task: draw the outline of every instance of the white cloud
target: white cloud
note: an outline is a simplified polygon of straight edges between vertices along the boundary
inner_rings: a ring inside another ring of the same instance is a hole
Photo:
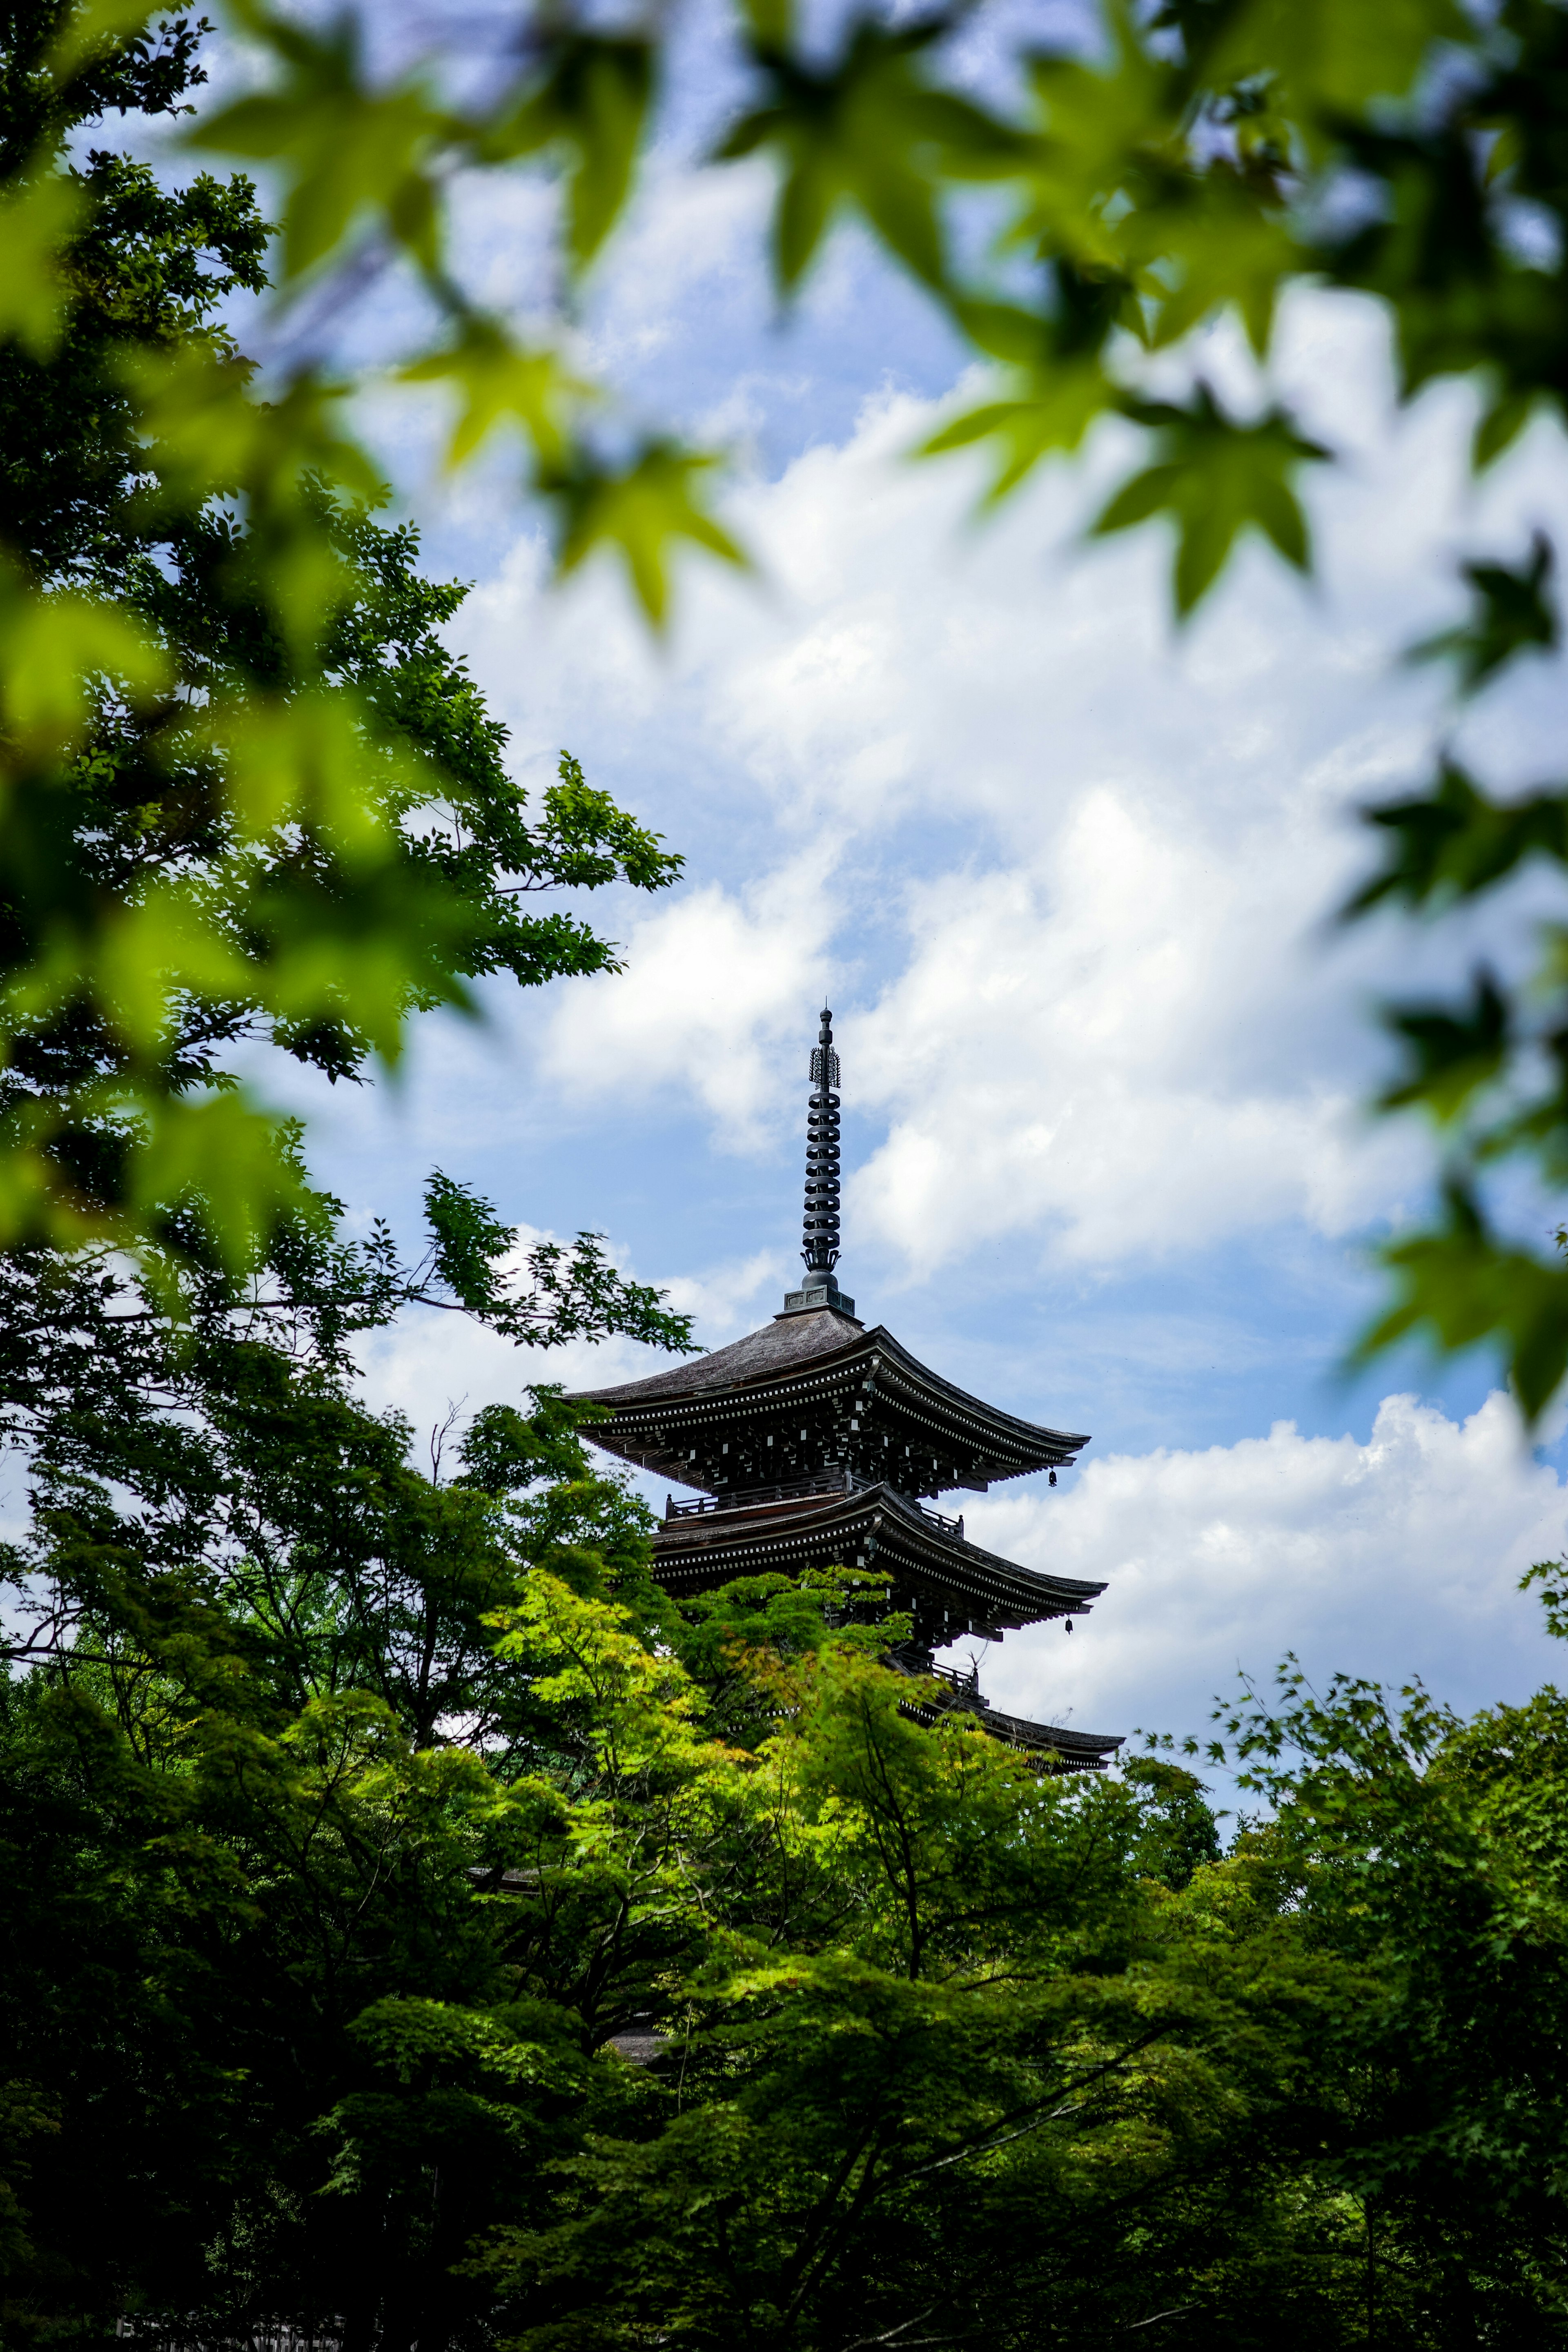
[[[763,1248],[741,1260],[710,1269],[701,1276],[678,1276],[663,1283],[672,1310],[691,1315],[704,1345],[712,1348],[733,1337],[742,1336],[776,1310],[775,1291],[781,1294],[797,1279],[795,1268],[781,1251]],[[599,1384],[609,1384],[603,1376]]]
[[[1455,609],[1450,559],[1469,536],[1568,510],[1559,439],[1539,436],[1477,503],[1460,478],[1469,395],[1449,389],[1394,415],[1375,312],[1359,301],[1319,297],[1294,306],[1281,369],[1317,384],[1345,468],[1316,499],[1324,585],[1309,590],[1256,550],[1185,636],[1170,627],[1160,532],[1084,546],[1080,526],[1126,459],[1121,426],[1107,427],[1081,467],[1050,471],[983,531],[965,522],[976,473],[903,462],[941,411],[901,394],[872,401],[846,446],[816,446],[734,502],[769,585],[761,594],[697,573],[672,651],[655,656],[607,581],[542,604],[531,548],[476,600],[468,643],[527,751],[566,739],[691,854],[691,884],[631,929],[626,978],[560,991],[542,1053],[545,1072],[567,1095],[694,1097],[730,1147],[756,1137],[825,980],[838,1008],[849,1098],[886,1113],[889,1139],[847,1193],[857,1250],[881,1240],[915,1269],[942,1265],[970,1240],[1014,1234],[1101,1265],[1298,1220],[1332,1235],[1400,1210],[1416,1159],[1358,1121],[1371,1052],[1360,996],[1414,950],[1370,936],[1329,956],[1316,929],[1366,856],[1345,807],[1417,775],[1444,713],[1440,678],[1392,667],[1398,646]],[[1552,697],[1538,679],[1489,713],[1489,747],[1521,772],[1551,757]],[[543,641],[526,674],[500,652],[529,634]]]
[[[795,859],[740,897],[710,883],[689,890],[634,924],[627,937],[625,960],[637,975],[635,987],[607,985],[600,981],[562,991],[542,1054],[542,1067],[566,1092],[645,1097],[659,1090],[693,1089],[731,1144],[745,1146],[777,1107],[773,1050],[801,1033],[801,1005],[815,1003],[835,909],[815,859]]]
[[[1309,874],[1287,856],[1216,858],[1147,807],[1108,787],[1087,791],[1066,819],[1047,863],[914,894],[910,965],[856,1030],[857,1056],[872,1097],[895,1113],[889,1139],[850,1186],[851,1234],[873,1233],[901,1248],[912,1265],[937,1265],[979,1240],[1046,1225],[1069,1255],[1105,1262],[1173,1245],[1194,1248],[1251,1226],[1297,1217],[1340,1234],[1388,1195],[1392,1146],[1368,1147],[1350,1087],[1289,1053],[1259,1055],[1260,1040],[1299,1027],[1297,999],[1312,982],[1298,941],[1305,892],[1322,901],[1333,863],[1330,842],[1315,844]]]
[[[1285,1651],[1295,1650],[1320,1685],[1337,1669],[1399,1683],[1418,1673],[1442,1696],[1467,1708],[1524,1693],[1560,1671],[1561,1649],[1542,1634],[1539,1606],[1516,1591],[1524,1569],[1568,1545],[1568,1486],[1523,1449],[1515,1408],[1499,1392],[1462,1423],[1405,1394],[1384,1399],[1369,1440],[1302,1436],[1289,1422],[1229,1446],[1091,1460],[1069,1490],[992,1496],[965,1509],[967,1532],[987,1548],[1037,1569],[1108,1580],[1108,1590],[1070,1638],[1057,1625],[1011,1633],[985,1660],[982,1685],[995,1704],[1093,1730],[1207,1731],[1211,1697],[1235,1688],[1238,1667],[1265,1684]]]

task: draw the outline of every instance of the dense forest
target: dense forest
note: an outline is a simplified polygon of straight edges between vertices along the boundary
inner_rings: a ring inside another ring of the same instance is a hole
[[[550,352],[522,351],[455,285],[438,232],[440,172],[541,159],[563,180],[563,252],[584,269],[621,209],[655,106],[659,30],[542,16],[483,116],[374,79],[351,38],[251,5],[233,13],[275,79],[214,119],[201,109],[205,24],[60,0],[15,0],[3,16],[0,517],[0,1423],[24,1516],[3,1549],[6,1677],[0,1685],[0,2296],[7,2344],[243,2342],[288,2325],[351,2352],[667,2345],[703,2352],[868,2352],[868,2347],[1534,2347],[1568,2333],[1568,1704],[1557,1689],[1462,1720],[1419,1691],[1282,1681],[1226,1713],[1207,1761],[1239,1770],[1253,1811],[1217,1818],[1191,1747],[1075,1776],[995,1743],[959,1715],[924,1728],[882,1659],[901,1628],[870,1574],[753,1578],[677,1607],[652,1580],[647,1512],[587,1452],[584,1411],[534,1381],[436,1444],[362,1402],[359,1339],[405,1313],[448,1311],[531,1349],[614,1334],[683,1349],[688,1323],[608,1264],[600,1235],[521,1251],[504,1209],[433,1170],[422,1242],[359,1235],[310,1173],[307,1138],[233,1076],[281,1054],[348,1087],[395,1063],[410,1023],[500,975],[522,988],[615,968],[614,944],[541,893],[670,885],[680,857],[563,758],[536,808],[510,780],[505,736],[443,634],[464,591],[430,578],[313,362],[259,381],[235,338],[237,304],[320,289],[364,225],[425,278],[437,326],[405,376],[458,389],[458,459],[510,420],[566,567],[615,549],[658,622],[677,542],[740,559],[700,496],[707,457],[657,436],[626,456],[576,439],[575,392]],[[1308,562],[1295,472],[1326,460],[1279,415],[1246,422],[1117,390],[1110,339],[1135,310],[1156,345],[1230,302],[1259,342],[1292,272],[1373,291],[1397,317],[1409,382],[1489,368],[1480,464],[1563,390],[1562,259],[1525,267],[1488,208],[1498,174],[1561,227],[1568,173],[1568,15],[1547,0],[1480,10],[1248,7],[1179,0],[1112,16],[1121,47],[1105,66],[1033,60],[1049,135],[1009,126],[935,77],[951,19],[854,20],[834,61],[795,54],[787,9],[742,11],[759,89],[723,152],[778,162],[774,270],[793,286],[839,211],[857,212],[1008,382],[946,442],[998,444],[1004,488],[1115,401],[1153,456],[1101,517],[1108,531],[1166,512],[1184,610],[1248,530]],[[1486,1221],[1486,1172],[1510,1153],[1557,1169],[1565,1112],[1559,941],[1544,985],[1390,1016],[1409,1068],[1385,1106],[1447,1123],[1442,1220],[1390,1249],[1386,1337],[1424,1322],[1448,1346],[1491,1336],[1534,1414],[1568,1360],[1562,1263],[1504,1245]],[[1561,791],[1503,805],[1456,769],[1374,820],[1388,861],[1363,900],[1440,907],[1565,852]],[[1038,308],[964,286],[941,229],[945,194],[1017,183],[1042,276]],[[1475,619],[1441,650],[1474,689],[1558,629],[1547,549],[1525,570],[1472,566]],[[240,172],[153,171],[121,133],[195,108],[191,141],[265,163],[279,187],[279,235]],[[1347,159],[1388,196],[1331,232],[1301,189]],[[1536,1572],[1551,1631],[1568,1634],[1568,1572]],[[1494,1116],[1489,1086],[1525,1067],[1537,1093]]]

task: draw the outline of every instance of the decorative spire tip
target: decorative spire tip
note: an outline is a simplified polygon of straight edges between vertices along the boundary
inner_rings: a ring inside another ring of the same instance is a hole
[[[853,1316],[854,1303],[839,1292],[834,1270],[839,1256],[840,1142],[839,1138],[839,1058],[833,1043],[831,1008],[823,1008],[817,1043],[811,1054],[809,1072],[813,1091],[809,1100],[802,1254],[807,1273],[801,1290],[786,1294],[785,1313],[828,1306]]]

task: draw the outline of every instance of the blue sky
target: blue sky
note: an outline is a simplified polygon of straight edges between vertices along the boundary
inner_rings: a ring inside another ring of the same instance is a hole
[[[1345,461],[1311,496],[1321,575],[1309,586],[1253,549],[1185,634],[1170,624],[1159,530],[1089,544],[1084,528],[1129,457],[1114,424],[979,528],[974,467],[908,457],[953,404],[965,361],[915,294],[847,236],[835,244],[795,318],[779,320],[758,266],[766,180],[687,170],[672,141],[584,309],[582,343],[636,414],[725,443],[735,458],[727,511],[760,565],[751,583],[694,561],[669,645],[656,648],[607,572],[550,590],[539,533],[501,459],[451,487],[432,476],[429,411],[373,404],[365,412],[435,569],[476,583],[451,633],[511,734],[516,774],[542,785],[561,746],[687,856],[683,882],[658,901],[603,896],[594,917],[626,947],[626,975],[488,998],[485,1027],[430,1024],[398,1088],[317,1102],[314,1161],[359,1216],[411,1218],[430,1165],[476,1183],[531,1232],[607,1231],[622,1263],[695,1311],[703,1344],[719,1345],[771,1315],[797,1263],[805,1066],[819,1004],[836,1009],[847,1111],[846,1288],[937,1368],[1018,1412],[1094,1433],[1081,1473],[1051,1494],[1033,1481],[967,1508],[972,1532],[1024,1560],[1110,1579],[1095,1617],[1077,1633],[1014,1635],[984,1667],[996,1699],[1098,1730],[1201,1726],[1211,1693],[1295,1648],[1314,1673],[1420,1674],[1460,1706],[1523,1694],[1555,1664],[1517,1576],[1565,1541],[1559,1450],[1526,1448],[1484,1365],[1394,1360],[1347,1385],[1334,1369],[1373,1300],[1364,1242],[1420,1209],[1429,1165],[1418,1140],[1365,1118],[1381,1057],[1368,1003],[1453,968],[1457,944],[1384,926],[1334,939],[1324,919],[1367,858],[1352,809],[1411,782],[1456,720],[1440,673],[1399,667],[1399,648],[1457,614],[1453,559],[1568,520],[1562,438],[1537,427],[1479,493],[1462,475],[1470,395],[1443,387],[1395,415],[1378,314],[1360,299],[1306,295],[1290,303],[1273,377]],[[366,1364],[372,1394],[426,1423],[548,1373],[584,1384],[632,1374],[647,1360],[625,1345],[528,1360],[435,1318],[379,1342]],[[541,192],[526,184],[464,193],[462,253],[475,288],[525,312],[540,301]],[[1488,698],[1458,739],[1488,776],[1524,783],[1552,771],[1563,666],[1542,663]],[[1176,383],[1198,370],[1244,403],[1264,389],[1225,329],[1162,364]],[[1489,911],[1466,944],[1518,952]]]

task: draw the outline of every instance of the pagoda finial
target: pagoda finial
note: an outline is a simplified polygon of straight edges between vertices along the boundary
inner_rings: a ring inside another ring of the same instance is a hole
[[[809,1101],[802,1253],[806,1270],[802,1289],[786,1295],[785,1312],[828,1306],[852,1315],[854,1303],[839,1292],[834,1270],[839,1256],[839,1059],[833,1042],[831,1009],[823,1008],[818,1040],[811,1055],[810,1074],[813,1089]]]
[[[829,1274],[839,1257],[839,1058],[833,1046],[831,1010],[823,1009],[818,1042],[811,1055],[810,1075],[814,1087],[809,1108],[802,1255],[809,1274]]]

